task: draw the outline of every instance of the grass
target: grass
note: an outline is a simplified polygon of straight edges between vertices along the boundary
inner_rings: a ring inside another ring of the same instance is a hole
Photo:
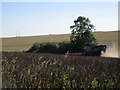
[[[2,51],[24,51],[30,48],[33,44],[33,43],[40,42],[58,42],[65,41],[69,41],[70,34],[62,34],[58,35],[46,35],[36,36],[20,37],[4,38],[2,38]],[[118,46],[118,31],[111,31],[109,32],[95,32],[93,33],[97,39],[98,41],[98,43],[103,44],[107,44],[105,45],[112,46],[114,44]]]

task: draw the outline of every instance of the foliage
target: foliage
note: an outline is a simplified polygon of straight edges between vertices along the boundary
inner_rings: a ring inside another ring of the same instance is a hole
[[[44,45],[41,43],[42,44],[36,43],[34,44],[33,45],[29,50],[25,51],[28,52],[35,52],[42,46]]]
[[[45,53],[55,53],[57,49],[57,43],[52,42],[46,43],[48,42],[44,43],[37,43],[33,44],[33,46],[27,51],[25,52],[31,52],[42,53],[40,52]]]
[[[57,52],[58,53],[66,53],[68,51],[72,51],[72,44],[69,42],[61,42],[60,44],[59,42],[59,46]]]
[[[72,44],[69,42],[63,42],[65,41],[58,43],[53,42],[41,43],[36,43],[27,51],[25,52],[30,52],[43,53],[66,53],[68,51],[72,51]]]
[[[37,44],[37,43],[32,46],[27,52],[33,52],[48,53],[66,53],[67,51],[74,52],[78,52],[82,51],[81,48],[82,48],[84,44],[88,43],[92,43],[94,42],[95,44],[96,40],[94,36],[93,37],[92,31],[94,30],[94,26],[91,24],[89,19],[81,16],[77,18],[78,19],[74,21],[75,25],[69,27],[72,29],[73,29],[70,37],[70,42],[65,42],[55,43],[57,44],[49,42],[47,43],[43,43]]]
[[[90,20],[88,19],[90,18],[86,18],[82,16],[80,16],[76,19],[78,20],[74,20],[75,25],[69,27],[73,30],[72,31],[70,38],[71,43],[74,45],[74,49],[77,51],[79,51],[82,46],[87,43],[96,43],[96,40],[93,34],[92,33],[93,30],[95,30],[93,25],[92,25]]]
[[[46,54],[26,53],[9,53],[5,52],[7,53],[2,53],[2,87],[5,88],[66,88],[100,88],[98,89],[103,88],[107,89],[112,88],[120,88],[120,69],[119,71],[120,63],[120,59],[118,58],[106,58],[100,57],[76,56],[71,56],[65,57],[64,55]]]
[[[96,88],[100,86],[97,84],[99,84],[97,80],[94,80],[91,82],[92,88]]]
[[[45,53],[55,53],[57,49],[57,45],[54,43],[40,43],[40,46],[36,52],[38,53],[42,53],[40,52]]]

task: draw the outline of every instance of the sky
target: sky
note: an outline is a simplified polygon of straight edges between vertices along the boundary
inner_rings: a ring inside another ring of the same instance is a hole
[[[118,30],[120,30],[120,2],[118,2]]]
[[[76,20],[78,16],[83,16],[90,19],[92,25],[93,23],[94,27],[95,25],[96,31],[111,31],[118,30],[118,2],[3,2],[2,5],[2,35],[0,35],[0,37],[7,37],[24,36],[40,35],[57,34],[64,34],[71,33],[70,25],[74,25],[74,20]]]

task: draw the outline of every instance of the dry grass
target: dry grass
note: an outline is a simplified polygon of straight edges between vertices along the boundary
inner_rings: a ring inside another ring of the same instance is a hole
[[[2,38],[2,51],[23,51],[29,49],[33,44],[34,43],[39,42],[37,43],[42,42],[58,42],[65,41],[69,41],[70,34],[63,34],[59,35],[50,35],[36,36],[22,37],[6,38]],[[118,48],[118,33],[117,31],[113,31],[111,32],[94,32],[94,34],[98,41],[98,43],[103,44],[107,44],[109,46],[113,46],[113,44],[117,45]]]

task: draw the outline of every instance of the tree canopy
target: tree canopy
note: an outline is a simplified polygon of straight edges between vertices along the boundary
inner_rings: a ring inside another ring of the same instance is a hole
[[[75,25],[70,26],[70,29],[72,29],[71,36],[70,35],[70,40],[74,47],[74,49],[77,49],[74,51],[79,51],[82,46],[87,43],[96,43],[96,39],[92,33],[95,29],[93,23],[92,25],[90,20],[88,20],[90,19],[82,16],[79,16],[76,21],[75,19],[74,22]]]

